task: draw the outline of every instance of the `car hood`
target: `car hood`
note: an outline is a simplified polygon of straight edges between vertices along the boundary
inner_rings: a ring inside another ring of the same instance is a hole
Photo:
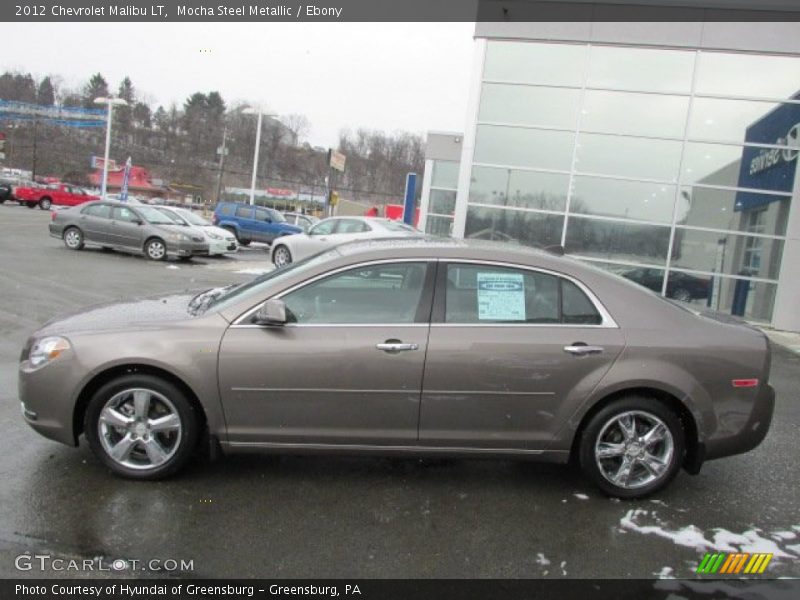
[[[91,306],[74,313],[51,320],[36,332],[36,336],[49,335],[59,335],[80,332],[114,330],[132,327],[142,327],[155,326],[193,318],[187,311],[188,303],[198,292],[184,292],[166,295],[128,300]]]

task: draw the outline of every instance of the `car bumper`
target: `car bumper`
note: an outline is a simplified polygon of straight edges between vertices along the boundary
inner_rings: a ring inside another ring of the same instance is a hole
[[[238,251],[238,246],[234,240],[230,241],[222,240],[209,241],[209,248],[208,253],[211,255],[217,255],[229,253],[234,253]]]
[[[30,368],[26,360],[19,365],[18,391],[23,417],[27,424],[44,437],[71,446],[77,445],[74,429],[73,417],[74,413],[74,401],[65,390],[79,389],[80,381],[76,373],[83,371],[76,368],[75,359],[65,355],[52,363],[36,369]]]
[[[705,460],[725,457],[746,452],[755,448],[763,441],[769,430],[773,415],[776,395],[774,389],[768,384],[764,384],[759,390],[749,417],[744,425],[737,434],[708,440],[705,444],[704,455]]]
[[[203,256],[207,256],[209,253],[209,245],[204,242],[178,242],[169,247],[168,245],[168,253],[172,253],[180,257]]]
[[[48,225],[50,236],[61,239],[63,236],[63,226],[59,225],[52,222]]]

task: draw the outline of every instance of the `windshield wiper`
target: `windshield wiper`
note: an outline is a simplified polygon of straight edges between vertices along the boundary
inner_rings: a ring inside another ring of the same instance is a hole
[[[230,285],[207,290],[198,294],[191,299],[187,307],[187,311],[194,316],[205,312],[212,302],[224,294],[228,290],[236,286],[238,284],[230,284]]]

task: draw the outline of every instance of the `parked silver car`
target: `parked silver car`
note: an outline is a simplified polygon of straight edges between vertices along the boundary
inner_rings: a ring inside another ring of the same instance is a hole
[[[271,260],[276,267],[282,267],[342,243],[373,238],[400,238],[422,236],[421,232],[402,222],[380,218],[354,217],[332,217],[320,221],[311,227],[307,232],[278,238],[271,246]]]
[[[176,224],[171,218],[158,209],[150,206],[110,201],[88,202],[66,210],[55,212],[49,226],[51,236],[62,239],[68,249],[81,250],[85,244],[94,244],[106,248],[143,253],[150,260],[165,260],[170,254],[186,261],[197,255],[209,255],[209,246],[203,233],[191,227]]]
[[[757,446],[768,432],[775,396],[769,383],[770,349],[766,336],[747,326],[695,314],[629,281],[578,262],[539,251],[476,242],[418,239],[348,243],[241,285],[100,306],[46,324],[27,341],[19,362],[19,393],[25,420],[43,436],[74,446],[82,432],[99,458],[116,473],[141,480],[169,475],[183,466],[204,438],[226,451],[267,451],[522,458],[564,463],[574,458],[605,493],[633,498],[659,490],[683,467],[696,474],[704,460],[745,452]]]

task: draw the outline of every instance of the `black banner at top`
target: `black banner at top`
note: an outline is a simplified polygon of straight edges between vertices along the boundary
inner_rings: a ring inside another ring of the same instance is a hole
[[[357,22],[381,22],[404,21],[415,22],[490,21],[495,22],[646,21],[650,22],[759,21],[773,22],[800,21],[800,8],[796,0],[610,0],[603,2],[571,0],[199,0],[11,0],[0,3],[0,20],[7,22]]]

